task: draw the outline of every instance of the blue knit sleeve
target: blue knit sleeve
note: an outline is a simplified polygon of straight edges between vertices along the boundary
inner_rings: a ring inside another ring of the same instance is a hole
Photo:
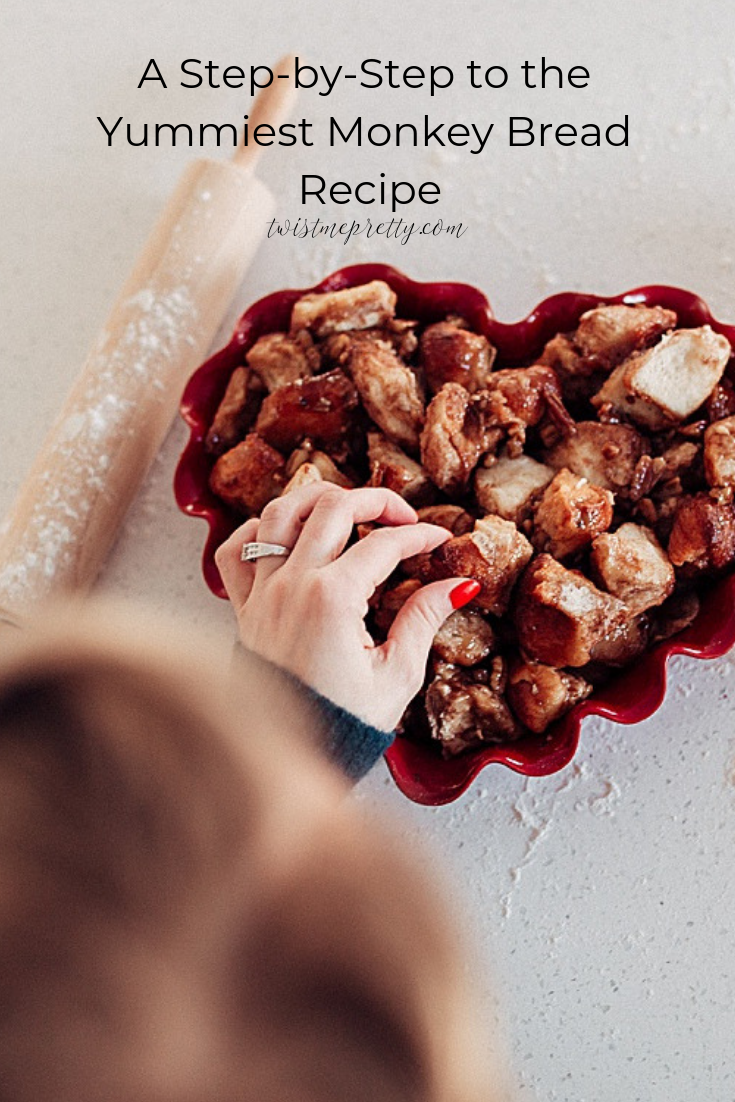
[[[245,654],[250,664],[262,664],[284,678],[310,705],[313,712],[323,727],[320,744],[330,760],[341,769],[348,778],[356,782],[364,777],[383,755],[394,741],[395,732],[388,732],[375,728],[314,690],[294,675],[241,646],[238,642],[235,653]]]
[[[327,735],[325,749],[331,760],[341,768],[348,778],[358,781],[368,773],[394,741],[395,733],[382,731],[364,722],[354,715],[302,683],[298,682],[302,692],[309,698],[325,720]]]

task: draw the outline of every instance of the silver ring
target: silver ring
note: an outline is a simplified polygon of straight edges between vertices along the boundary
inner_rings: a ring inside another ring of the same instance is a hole
[[[292,552],[290,548],[279,544],[260,542],[248,542],[243,545],[241,553],[241,561],[246,562],[252,562],[258,559],[270,556],[287,556]]]

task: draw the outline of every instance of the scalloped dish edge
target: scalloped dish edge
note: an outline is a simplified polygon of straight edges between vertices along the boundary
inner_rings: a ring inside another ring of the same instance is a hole
[[[686,326],[708,325],[725,336],[735,352],[735,327],[716,321],[702,299],[688,291],[663,285],[644,286],[612,296],[564,292],[543,300],[524,318],[512,324],[497,321],[483,292],[469,285],[449,282],[415,282],[392,267],[380,264],[360,264],[334,271],[313,288],[277,291],[254,303],[239,319],[230,342],[211,357],[188,379],[179,410],[191,433],[175,471],[174,490],[178,507],[187,515],[204,518],[209,527],[201,564],[205,581],[215,595],[225,597],[214,561],[214,551],[239,521],[208,490],[208,461],[201,442],[230,372],[260,335],[286,326],[293,302],[303,294],[335,290],[378,279],[386,281],[398,295],[399,310],[427,321],[450,311],[462,312],[472,326],[492,340],[506,363],[527,359],[553,335],[573,328],[584,311],[598,305],[615,303],[657,305],[673,309]],[[686,630],[646,652],[635,666],[622,672],[540,735],[470,751],[445,761],[430,749],[399,736],[386,754],[387,765],[399,789],[412,801],[431,806],[455,801],[489,764],[500,764],[526,776],[544,776],[559,771],[571,762],[579,746],[583,720],[596,715],[620,724],[632,725],[650,717],[661,705],[666,695],[668,658],[680,654],[700,659],[718,659],[735,645],[735,574],[717,581],[703,599],[699,616]]]

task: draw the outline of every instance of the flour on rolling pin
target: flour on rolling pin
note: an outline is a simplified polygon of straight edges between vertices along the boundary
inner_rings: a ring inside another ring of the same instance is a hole
[[[38,600],[61,591],[84,591],[92,584],[115,537],[121,521],[159,449],[172,420],[186,379],[206,356],[222,320],[264,235],[275,208],[273,197],[253,174],[258,151],[240,148],[230,162],[202,160],[190,166],[170,200],[40,452],[0,532],[0,611],[23,614]],[[293,56],[278,65],[272,87],[260,94],[251,113],[254,121],[275,125],[287,114],[293,94],[290,79],[285,89],[278,76],[292,72]]]
[[[0,602],[16,610],[62,586],[76,589],[80,531],[86,531],[99,507],[99,498],[123,492],[124,486],[108,486],[109,474],[123,454],[140,447],[142,453],[128,455],[137,470],[150,459],[136,423],[136,411],[157,405],[165,408],[165,420],[170,420],[169,390],[171,368],[188,358],[185,350],[198,345],[199,316],[185,282],[161,295],[148,285],[119,305],[119,317],[130,316],[118,333],[102,332],[84,373],[85,387],[76,389],[44,450],[44,470],[38,472],[40,492],[22,514],[23,532],[14,539],[14,553],[0,566]],[[0,545],[11,535],[17,519],[12,515],[0,528]]]

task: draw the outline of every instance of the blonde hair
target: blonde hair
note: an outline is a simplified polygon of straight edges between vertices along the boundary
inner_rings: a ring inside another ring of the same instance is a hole
[[[484,1048],[449,924],[432,899],[432,891],[382,827],[365,820],[336,771],[321,761],[310,744],[312,720],[281,682],[244,667],[235,682],[224,672],[229,659],[208,641],[191,650],[121,610],[73,608],[47,614],[46,625],[4,635],[0,672],[0,1094],[13,1102],[129,1102],[337,1102],[477,1102],[491,1098]]]

